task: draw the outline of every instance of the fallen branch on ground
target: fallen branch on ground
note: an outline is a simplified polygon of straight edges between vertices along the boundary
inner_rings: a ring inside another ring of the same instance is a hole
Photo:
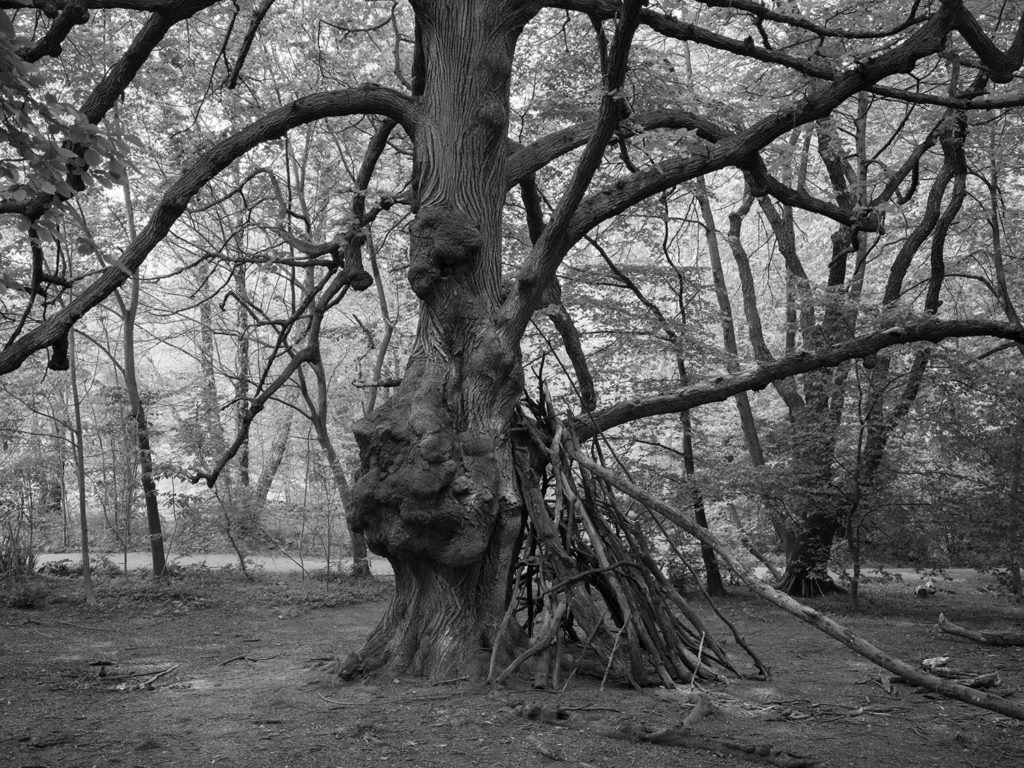
[[[823,764],[816,760],[795,755],[767,744],[751,745],[742,744],[730,740],[689,733],[683,728],[648,729],[634,723],[626,722],[613,727],[599,729],[598,734],[611,738],[635,742],[682,747],[718,753],[732,754],[749,760],[762,761],[779,768],[818,768]]]
[[[987,631],[983,632],[962,627],[947,620],[941,612],[938,621],[938,626],[941,631],[966,638],[979,643],[997,646],[1024,646],[1024,633],[1007,631]]]
[[[139,682],[135,682],[128,680],[117,685],[114,690],[125,692],[147,689],[151,689],[153,684],[159,679],[169,674],[177,669],[180,665],[176,664],[160,671],[143,681]]]
[[[865,658],[914,684],[948,697],[1024,721],[1024,704],[1011,701],[949,681],[924,672],[907,663],[891,656],[830,618],[760,580],[727,545],[707,529],[698,525],[692,517],[677,510],[603,467],[596,464],[569,446],[562,446],[564,450],[582,467],[639,502],[653,514],[660,515],[707,545],[712,547],[745,584],[758,595],[841,642]]]
[[[932,674],[945,679],[955,680],[958,684],[969,688],[980,689],[998,687],[1003,683],[999,675],[996,671],[980,674],[976,674],[945,667],[940,667],[932,670]],[[915,685],[910,681],[898,675],[881,675],[867,682],[877,682],[886,693],[894,694],[893,684],[899,684]]]

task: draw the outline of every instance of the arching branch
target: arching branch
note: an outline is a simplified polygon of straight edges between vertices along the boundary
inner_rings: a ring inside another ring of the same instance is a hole
[[[604,149],[612,138],[619,123],[630,111],[623,89],[633,37],[639,22],[641,0],[624,0],[620,7],[615,35],[608,59],[608,68],[604,75],[602,99],[596,127],[589,139],[567,187],[542,234],[517,274],[515,286],[502,310],[508,338],[517,340],[521,337],[532,315],[542,298],[569,246],[566,240],[574,214],[602,160]]]
[[[851,359],[863,357],[894,345],[925,341],[935,343],[947,338],[985,336],[1024,342],[1024,328],[1011,323],[985,320],[944,320],[925,318],[884,329],[814,353],[802,352],[784,357],[743,372],[684,387],[667,394],[644,397],[620,403],[573,420],[573,428],[582,440],[602,431],[643,418],[678,412],[710,403],[723,401],[741,392],[761,389],[777,380],[837,365]]]
[[[652,195],[701,175],[730,166],[749,165],[756,152],[796,126],[824,117],[849,97],[892,74],[911,71],[918,59],[942,51],[946,34],[952,26],[949,13],[939,13],[923,25],[908,39],[885,53],[860,64],[828,85],[821,86],[807,96],[763,119],[751,127],[723,139],[702,154],[676,157],[633,175],[587,197],[579,207],[569,233],[570,244],[577,242],[590,229]]]
[[[989,68],[989,75],[995,83],[1007,83],[1012,81],[1014,73],[1024,64],[1024,16],[1022,16],[1012,43],[1006,52],[1001,51],[996,44],[982,29],[976,17],[964,7],[962,0],[942,0],[943,6],[953,14],[955,28],[979,57],[984,65]]]
[[[136,271],[183,213],[190,200],[213,178],[238,158],[259,144],[279,138],[292,128],[324,118],[360,114],[380,114],[396,120],[412,133],[413,119],[410,99],[395,91],[376,85],[366,85],[361,87],[306,96],[269,113],[226,138],[200,156],[165,192],[146,226],[125,250],[118,266],[107,268],[62,310],[9,344],[0,353],[0,375],[15,370],[31,354],[63,337],[71,326],[120,286],[132,272]]]
[[[175,24],[194,15],[203,9],[216,4],[220,0],[184,0],[180,2],[164,4],[149,17],[120,59],[108,69],[83,103],[80,110],[90,124],[99,124],[134,79],[139,70],[168,32]],[[56,196],[51,194],[41,194],[26,200],[0,200],[0,213],[20,213],[30,219],[36,219],[55,202]],[[84,148],[77,153],[84,154]]]

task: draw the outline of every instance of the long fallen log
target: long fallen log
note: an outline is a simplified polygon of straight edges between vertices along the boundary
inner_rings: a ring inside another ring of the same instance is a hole
[[[941,612],[938,621],[938,626],[941,631],[954,635],[963,637],[979,643],[997,646],[1024,646],[1024,632],[998,631],[979,631],[966,628],[949,621]]]
[[[913,665],[893,657],[830,618],[760,580],[746,564],[722,541],[709,530],[697,524],[691,516],[677,510],[609,470],[593,462],[569,446],[562,446],[581,467],[601,478],[637,501],[653,513],[660,515],[713,549],[748,587],[758,595],[837,640],[877,665],[903,678],[911,683],[951,698],[1024,721],[1024,704],[1015,702],[925,673]]]

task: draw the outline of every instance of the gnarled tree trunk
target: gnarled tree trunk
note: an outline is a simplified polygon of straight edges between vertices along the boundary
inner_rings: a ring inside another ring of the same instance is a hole
[[[396,592],[389,610],[360,653],[351,657],[342,672],[379,669],[443,679],[485,672],[508,599],[515,544],[522,526],[522,505],[516,489],[507,429],[523,385],[518,346],[501,334],[495,314],[501,297],[501,213],[505,195],[505,161],[511,60],[518,35],[534,10],[521,3],[423,0],[414,4],[417,20],[414,78],[418,106],[413,178],[418,204],[411,230],[409,282],[422,303],[417,340],[399,392],[355,427],[362,461],[362,477],[353,485],[352,530],[363,533],[371,550],[390,559],[396,575]]]

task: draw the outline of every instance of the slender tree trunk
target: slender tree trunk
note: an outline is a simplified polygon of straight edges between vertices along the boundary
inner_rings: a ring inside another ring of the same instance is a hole
[[[285,456],[292,429],[293,413],[291,409],[286,409],[283,420],[278,426],[269,451],[252,492],[253,502],[256,507],[261,510],[265,508],[271,487]]]
[[[698,203],[703,221],[714,290],[719,309],[726,360],[726,368],[731,373],[739,372],[739,354],[734,319],[723,268],[716,220],[705,178],[701,176],[694,180],[694,195]],[[745,391],[737,395],[734,399],[751,462],[755,467],[764,465],[764,457],[748,395]],[[688,83],[693,87],[694,79],[689,43],[684,43],[684,58]]]
[[[317,383],[316,398],[311,394],[304,373],[300,372],[299,387],[307,405],[309,416],[319,444],[327,461],[346,519],[346,530],[349,534],[348,541],[343,538],[340,547],[351,546],[352,562],[351,575],[358,577],[370,576],[369,559],[365,538],[352,532],[348,520],[348,511],[351,507],[351,492],[343,463],[336,449],[328,427],[328,405],[327,400],[328,390],[326,374],[322,362],[319,361],[312,366]]]
[[[209,299],[200,303],[199,351],[200,373],[200,394],[198,406],[198,414],[200,441],[200,453],[203,459],[212,462],[225,453],[227,444],[221,419],[215,365],[217,351],[214,332],[213,301]],[[242,519],[238,495],[233,478],[233,470],[229,469],[220,475],[215,495],[219,509],[221,529],[238,558],[240,569],[248,578],[246,542],[248,532]],[[201,290],[208,290],[201,284],[210,278],[210,267],[202,264],[199,271]]]
[[[756,287],[747,252],[742,243],[742,224],[753,203],[753,197],[747,193],[741,206],[730,214],[728,240],[738,272],[749,340],[755,359],[761,362],[769,362],[774,359],[765,340],[757,299]],[[791,549],[795,533],[792,522],[770,502],[766,501],[770,522],[785,552]],[[774,388],[786,405],[791,425],[804,403],[793,378],[773,383]],[[787,271],[785,352],[789,353],[795,343],[796,309],[791,272]],[[759,445],[752,446],[748,440],[751,462],[756,466],[764,465],[764,457]]]
[[[709,595],[717,597],[724,597],[728,594],[723,581],[715,552],[713,548],[701,543],[701,556],[705,567],[706,581],[706,588]],[[695,473],[695,465],[692,436],[692,425],[689,411],[685,411],[680,415],[683,431],[683,448],[684,470],[686,476],[692,478]],[[698,524],[705,528],[709,527],[703,495],[699,488],[694,487],[692,506],[694,516]]]
[[[244,420],[249,408],[250,370],[248,288],[244,263],[240,263],[235,266],[234,278],[237,307],[236,312],[236,329],[235,401],[234,406],[237,428],[240,432],[244,431]],[[250,487],[250,450],[247,438],[240,447],[236,456],[238,471],[239,483],[245,490]]]
[[[81,402],[77,372],[77,364],[75,344],[75,333],[72,329],[68,336],[69,373],[71,385],[73,420],[73,433],[81,540],[84,597],[87,605],[98,605],[93,586],[89,548],[89,534],[87,514],[84,439],[84,433],[81,412]]]
[[[137,379],[135,345],[135,326],[139,303],[140,281],[137,273],[132,275],[128,302],[121,302],[124,325],[124,378],[129,407],[134,424],[141,486],[143,490],[154,578],[162,578],[166,569],[164,542],[154,470],[148,422],[143,404]],[[134,209],[127,172],[123,180],[123,193],[127,216],[129,236],[134,240],[136,233]]]

